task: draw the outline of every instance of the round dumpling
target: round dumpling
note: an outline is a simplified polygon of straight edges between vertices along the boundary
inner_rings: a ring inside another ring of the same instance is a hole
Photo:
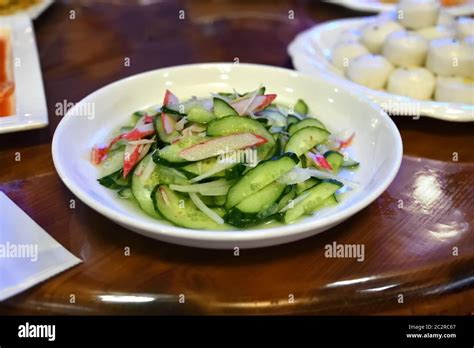
[[[454,76],[467,77],[472,76],[474,68],[474,48],[468,45],[462,43],[455,39],[438,39],[430,42],[430,44],[427,57],[426,66],[430,71],[442,76]]]
[[[394,68],[392,64],[386,59],[380,55],[366,54],[353,59],[350,63],[346,72],[347,77],[352,81],[373,89],[382,89],[385,85],[390,74]]]
[[[384,42],[388,35],[392,33],[403,29],[397,22],[393,21],[376,21],[366,25],[362,29],[362,33],[360,41],[364,44],[371,53],[380,53]]]
[[[387,88],[388,92],[423,100],[430,99],[433,94],[436,80],[433,74],[427,69],[419,67],[413,68],[399,68],[394,70],[389,76]]]
[[[401,31],[397,31],[388,36],[385,42],[382,50],[383,54],[392,64],[403,67],[415,67],[424,65],[425,60],[428,49],[428,41],[415,32]]]
[[[450,102],[470,104],[474,104],[474,80],[468,78],[456,77],[438,77],[436,83],[435,100],[443,102]]]
[[[421,29],[416,32],[419,34],[427,40],[429,41],[442,38],[453,38],[455,35],[455,31],[449,27],[441,25],[436,25],[438,26],[434,26]]]
[[[415,30],[435,25],[438,19],[438,15],[440,6],[438,1],[434,0],[401,0],[398,5],[397,11],[399,22],[406,28]]]
[[[344,70],[348,67],[350,60],[357,57],[368,53],[366,47],[359,43],[355,42],[350,42],[346,43],[341,43],[336,45],[333,49],[331,55],[331,62],[337,67],[342,70]]]
[[[456,29],[456,34],[457,38],[462,40],[463,39],[469,36],[474,35],[474,20],[473,18],[465,17],[461,17],[459,18],[458,18],[455,25]]]

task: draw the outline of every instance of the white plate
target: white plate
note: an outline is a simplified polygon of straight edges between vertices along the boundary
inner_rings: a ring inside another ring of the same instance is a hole
[[[327,2],[338,4],[356,11],[373,12],[382,12],[391,11],[396,9],[396,4],[384,3],[378,0],[327,0]],[[447,6],[442,8],[445,12],[455,16],[459,16],[470,15],[474,13],[474,0],[468,0],[467,2],[461,5],[453,6]]]
[[[365,23],[375,17],[365,17],[363,18],[337,20],[315,26],[299,34],[288,46],[288,52],[292,59],[293,64],[296,70],[315,76],[325,75],[329,79],[339,86],[348,88],[368,97],[374,102],[378,104],[391,114],[405,116],[427,116],[448,121],[459,122],[465,122],[474,121],[474,105],[430,101],[424,101],[380,91],[374,90],[353,82],[344,77],[343,73],[331,64],[329,60],[331,49],[337,41],[341,33],[347,30],[361,27]],[[406,111],[417,110],[415,115]]]
[[[31,19],[35,19],[39,17],[46,9],[54,3],[54,0],[41,0],[40,2],[34,5],[16,13],[13,15],[25,15],[31,18]],[[4,16],[0,16],[1,19]]]
[[[341,88],[320,78],[314,78],[286,69],[260,65],[244,64],[217,63],[188,65],[150,71],[115,82],[89,95],[68,112],[55,131],[52,147],[53,160],[59,176],[70,190],[89,206],[117,223],[146,236],[173,243],[206,248],[245,248],[260,247],[285,243],[317,234],[345,220],[375,200],[393,180],[400,166],[402,155],[402,142],[398,130],[386,113],[363,97]],[[256,89],[261,83],[267,87],[267,91],[278,94],[277,101],[291,105],[299,98],[306,100],[311,110],[332,130],[350,129],[356,131],[356,139],[350,155],[361,162],[360,170],[345,173],[362,184],[360,188],[348,194],[339,205],[293,224],[273,227],[265,226],[250,230],[218,231],[194,230],[175,226],[148,216],[131,203],[119,199],[116,193],[97,184],[97,170],[89,161],[90,148],[103,141],[112,130],[127,121],[133,112],[159,103],[167,87],[183,100],[192,96],[204,97],[219,91],[231,92],[234,88],[240,91]],[[95,109],[94,116],[73,116],[80,110],[92,110],[93,105]]]
[[[38,55],[33,26],[29,17],[25,15],[17,15],[19,16],[0,17],[0,27],[5,27],[10,28],[12,36],[13,71],[15,87],[15,115],[12,116],[0,117],[0,133],[6,133],[26,130],[48,126],[48,116],[41,71]]]

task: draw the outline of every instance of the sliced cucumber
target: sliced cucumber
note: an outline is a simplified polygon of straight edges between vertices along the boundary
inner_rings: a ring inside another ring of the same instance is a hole
[[[108,154],[106,159],[101,162],[98,166],[100,176],[103,177],[107,176],[116,172],[123,168],[125,152],[125,147],[123,146],[120,148],[112,151]]]
[[[287,120],[287,127],[289,127],[294,124],[300,122],[300,119],[297,117],[293,115],[288,115]]]
[[[330,150],[325,153],[324,152],[324,156],[332,168],[334,173],[338,173],[343,164],[344,160],[344,156],[340,153],[339,152]]]
[[[185,185],[189,183],[182,173],[175,169],[158,164],[154,168],[152,173],[146,178],[143,178],[144,170],[152,159],[152,155],[150,154],[143,158],[143,159],[137,166],[132,177],[132,193],[141,208],[149,215],[157,218],[161,217],[154,208],[152,199],[151,198],[151,193],[156,186],[160,184],[165,184],[167,185],[172,184]],[[139,177],[138,173],[142,173]]]
[[[156,163],[161,163],[173,166],[185,165],[189,163],[187,160],[179,156],[179,153],[183,150],[206,140],[206,137],[196,136],[190,136],[182,138],[178,141],[159,150],[154,154],[153,159]]]
[[[133,128],[142,117],[147,115],[148,114],[144,111],[137,111],[133,113],[130,120],[129,127]]]
[[[268,208],[281,197],[282,194],[286,187],[286,184],[281,184],[277,182],[273,182],[266,186],[262,189],[251,196],[245,199],[238,204],[235,208],[245,213],[254,213],[256,214],[267,209]]]
[[[289,171],[297,165],[299,161],[298,157],[292,153],[285,153],[280,157],[262,162],[254,168],[250,170],[235,184],[231,187],[227,195],[227,199],[225,205],[226,209],[230,209],[238,204],[248,197],[262,189]]]
[[[306,198],[299,202],[293,207],[287,210],[284,215],[284,219],[285,223],[290,223],[295,221],[304,215],[310,214],[316,210],[326,199],[330,197],[339,189],[344,185],[336,180],[324,180],[319,184],[305,191],[300,194],[305,194],[308,196]]]
[[[314,118],[307,118],[291,125],[288,129],[289,134],[292,135],[299,130],[304,128],[307,127],[316,127],[324,129],[326,129],[326,127],[318,120]]]
[[[304,116],[308,114],[309,109],[307,105],[302,99],[298,99],[298,100],[294,107],[294,111],[299,114]]]
[[[158,185],[153,191],[151,196],[155,207],[164,217],[176,225],[188,228],[197,229],[217,230],[228,229],[228,226],[219,224],[213,220],[196,207],[192,200],[186,195],[177,193],[172,190],[166,185]]]
[[[292,135],[287,143],[285,148],[285,152],[291,152],[295,153],[298,157],[326,140],[330,134],[327,130],[315,127],[306,127],[299,130]]]
[[[160,140],[166,143],[170,143],[174,140],[178,138],[180,136],[178,132],[175,130],[169,134],[165,132],[162,122],[161,113],[154,118],[154,122],[153,122],[155,130],[159,136]],[[176,118],[176,116],[170,115],[168,115],[174,119]]]
[[[220,195],[222,196],[217,196],[213,197],[214,199],[214,204],[219,207],[224,206],[226,199],[226,195]]]
[[[360,163],[350,158],[345,158],[343,162],[342,167],[348,169],[356,169],[359,165]]]
[[[316,178],[310,178],[303,182],[296,184],[296,194],[299,194],[304,191],[310,188],[315,186],[320,183],[320,180]]]
[[[208,124],[207,133],[210,136],[223,136],[231,134],[249,132],[267,138],[268,142],[262,145],[257,148],[258,159],[261,160],[267,159],[271,155],[272,155],[275,148],[275,141],[271,133],[269,133],[261,123],[248,117],[236,116],[230,116],[218,119]]]
[[[198,193],[203,196],[219,196],[227,194],[228,191],[235,181],[230,181],[223,179],[218,180],[200,184],[182,185],[169,185],[170,189],[180,192],[188,193],[192,192],[194,193]]]
[[[248,168],[242,163],[238,163],[233,166],[232,167],[225,170],[225,177],[227,180],[231,180],[239,178],[245,171]]]
[[[131,187],[130,186],[130,176],[127,176],[127,178],[123,178],[123,170],[121,169],[109,175],[99,178],[98,181],[101,185],[106,187],[110,189],[118,190]]]
[[[227,102],[222,99],[214,97],[213,101],[213,105],[214,115],[216,118],[220,118],[228,116],[238,116],[238,114]]]
[[[196,105],[190,109],[187,115],[187,119],[192,122],[202,123],[205,124],[210,122],[216,118],[214,114],[200,105]]]
[[[179,168],[182,171],[190,178],[196,177],[208,172],[210,170],[216,165],[217,159],[215,156],[214,158],[210,158],[195,162],[189,164]],[[209,177],[224,177],[227,171],[223,170],[216,173]]]
[[[253,91],[247,92],[243,94],[239,94],[239,97],[244,97],[255,94],[256,93],[256,95],[264,95],[265,93],[266,88],[262,86],[256,91],[255,90]]]
[[[129,188],[123,188],[125,189],[121,189],[117,192],[120,198],[127,199],[129,199],[133,197],[132,190]]]
[[[251,196],[245,199],[227,213],[224,219],[229,224],[240,227],[248,226],[260,223],[270,215],[262,214],[268,211],[268,209],[274,205],[276,201],[280,198],[286,187],[286,185],[277,182],[273,182]]]

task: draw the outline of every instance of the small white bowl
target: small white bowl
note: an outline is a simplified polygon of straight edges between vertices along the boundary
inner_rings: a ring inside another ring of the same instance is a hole
[[[68,188],[81,200],[95,210],[122,226],[152,238],[183,245],[217,249],[262,247],[290,242],[314,235],[342,222],[368,205],[384,192],[397,174],[402,158],[402,142],[398,130],[386,113],[363,97],[319,78],[306,76],[292,70],[268,66],[248,64],[213,63],[178,66],[151,71],[121,80],[102,88],[83,99],[68,112],[55,131],[52,147],[53,160],[59,175]],[[105,139],[112,129],[127,121],[134,111],[160,103],[165,90],[169,89],[183,100],[192,96],[204,97],[219,91],[245,91],[258,88],[260,84],[264,85],[269,93],[278,93],[277,102],[293,105],[298,98],[303,98],[309,106],[312,114],[317,115],[331,131],[354,130],[356,136],[350,155],[361,163],[359,170],[346,173],[347,178],[361,183],[360,188],[347,193],[339,205],[325,210],[290,225],[264,225],[253,229],[225,231],[196,230],[178,227],[166,222],[149,217],[132,203],[119,198],[116,193],[97,184],[98,172],[89,161],[90,148]],[[87,115],[77,116],[79,110],[85,111]]]

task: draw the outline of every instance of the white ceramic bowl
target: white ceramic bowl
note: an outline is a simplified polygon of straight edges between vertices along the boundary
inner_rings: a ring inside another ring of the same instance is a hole
[[[121,80],[102,88],[88,96],[73,107],[60,123],[55,132],[52,147],[53,160],[59,175],[69,189],[80,199],[92,208],[120,225],[149,237],[177,244],[207,248],[253,248],[286,243],[317,234],[347,219],[374,201],[390,184],[398,171],[402,156],[402,142],[398,130],[386,113],[363,97],[329,83],[320,78],[314,78],[286,69],[261,65],[218,63],[188,65],[161,69],[144,73]],[[227,231],[194,230],[174,226],[166,222],[149,217],[132,203],[119,199],[116,193],[99,185],[97,181],[98,171],[89,161],[90,148],[105,139],[113,128],[125,122],[134,111],[160,103],[165,90],[169,89],[183,100],[194,95],[200,97],[208,96],[211,92],[239,90],[244,91],[258,88],[260,84],[266,86],[268,92],[278,94],[277,101],[293,105],[298,98],[306,100],[311,110],[332,131],[350,129],[357,133],[350,155],[361,162],[360,170],[347,173],[351,180],[361,182],[360,188],[348,193],[339,205],[290,225],[262,226],[254,229]],[[78,116],[78,108],[95,111],[93,116]]]

